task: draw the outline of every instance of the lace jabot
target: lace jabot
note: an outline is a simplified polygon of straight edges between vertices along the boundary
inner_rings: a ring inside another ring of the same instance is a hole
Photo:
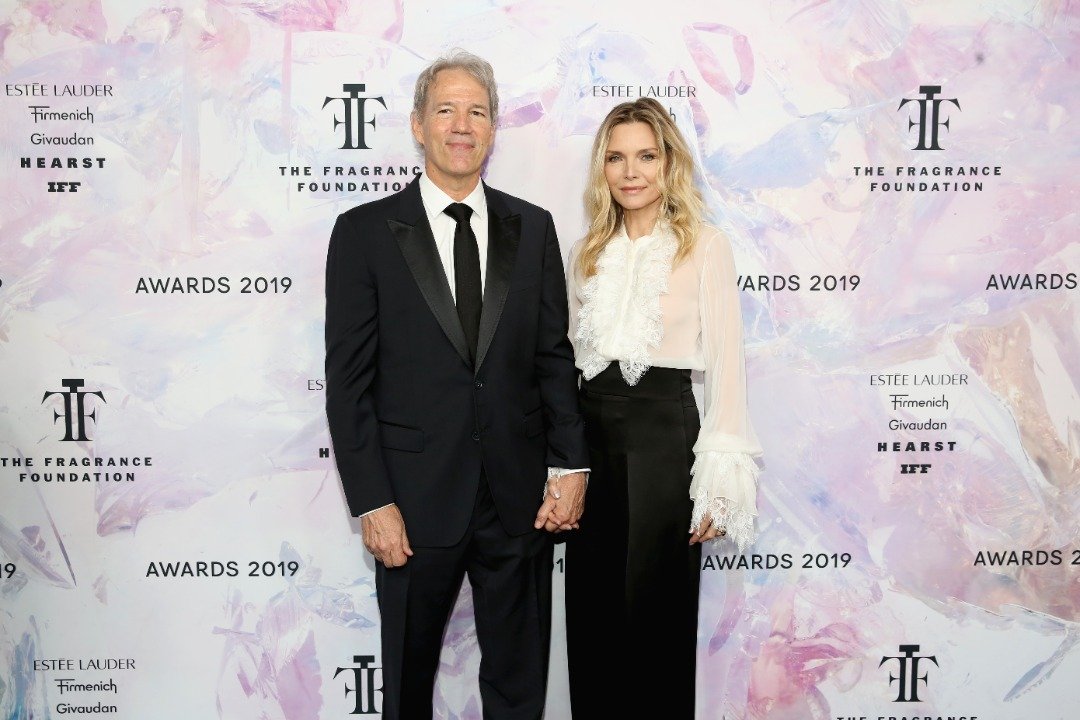
[[[592,379],[614,361],[618,361],[623,378],[630,385],[635,385],[650,367],[650,350],[659,347],[664,332],[660,298],[668,291],[668,280],[678,241],[664,222],[658,222],[652,233],[631,242],[623,228],[608,243],[598,259],[596,273],[582,285],[583,302],[578,312],[576,337],[579,355],[578,362],[586,379]]]

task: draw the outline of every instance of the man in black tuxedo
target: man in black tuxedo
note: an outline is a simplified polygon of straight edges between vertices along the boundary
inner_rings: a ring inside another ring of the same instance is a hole
[[[479,676],[485,718],[541,718],[544,704],[550,632],[552,532],[575,527],[583,506],[587,453],[578,406],[561,253],[549,212],[484,185],[479,176],[494,136],[498,100],[491,66],[476,56],[459,51],[427,68],[417,79],[411,132],[424,151],[426,172],[399,193],[349,210],[338,218],[330,240],[326,277],[327,415],[344,492],[352,515],[362,517],[363,542],[376,559],[376,584],[382,622],[383,718],[431,718],[433,690],[444,628],[466,572],[471,580],[481,661]]]

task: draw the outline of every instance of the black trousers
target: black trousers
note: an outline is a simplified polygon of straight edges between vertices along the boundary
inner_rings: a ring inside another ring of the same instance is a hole
[[[387,720],[430,720],[433,716],[433,691],[445,628],[466,572],[472,588],[476,629],[481,653],[479,684],[485,720],[539,720],[543,713],[547,680],[551,617],[552,540],[546,531],[535,531],[519,536],[508,536],[501,524],[485,478],[481,478],[469,528],[460,543],[448,548],[413,547],[414,555],[400,568],[388,569],[380,563],[376,567],[376,585],[381,617],[383,676],[383,718]]]
[[[692,720],[694,716],[697,620],[701,545],[688,545],[692,505],[689,495],[692,448],[699,430],[699,419],[688,370],[651,368],[634,387],[626,384],[616,363],[582,386],[581,399],[590,456],[591,473],[580,529],[568,535],[566,547],[566,615],[571,703],[574,720],[615,717],[656,717]]]

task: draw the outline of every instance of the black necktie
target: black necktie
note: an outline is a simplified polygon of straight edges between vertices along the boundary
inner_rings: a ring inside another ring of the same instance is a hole
[[[456,221],[453,252],[455,280],[455,296],[458,315],[466,337],[471,359],[475,361],[477,349],[482,302],[482,294],[479,251],[476,239],[469,222],[473,209],[464,203],[452,203],[443,211]]]

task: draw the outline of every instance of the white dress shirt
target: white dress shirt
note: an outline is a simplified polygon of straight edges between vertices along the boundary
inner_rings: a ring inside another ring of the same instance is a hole
[[[456,301],[454,258],[454,237],[457,225],[456,220],[444,212],[447,206],[457,202],[443,191],[425,174],[421,174],[418,181],[422,201],[441,262],[449,284],[451,294]],[[486,264],[488,241],[488,210],[482,181],[477,183],[476,187],[460,202],[469,206],[473,210],[469,223],[476,238],[479,254],[480,266],[481,291],[483,291],[486,275]]]

